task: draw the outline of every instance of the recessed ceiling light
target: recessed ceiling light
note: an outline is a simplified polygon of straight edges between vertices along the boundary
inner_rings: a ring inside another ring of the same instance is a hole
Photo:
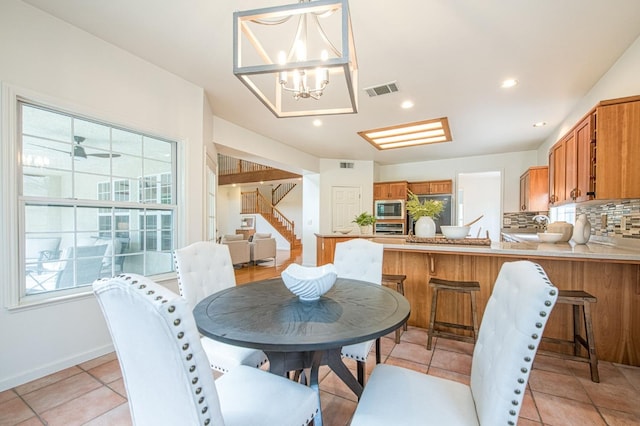
[[[515,86],[518,85],[518,80],[514,79],[506,79],[508,80],[504,80],[501,85],[502,88],[510,88]]]
[[[434,119],[370,130],[358,132],[358,134],[379,150],[407,147],[419,145],[443,142],[447,142],[452,140],[447,117]]]
[[[533,124],[533,127],[542,127],[546,125],[547,123],[543,121],[542,122],[538,122]]]
[[[408,109],[413,107],[414,105],[413,101],[407,100],[401,104],[401,107],[404,109]]]
[[[322,121],[318,119],[316,119],[313,121],[313,125],[316,127],[318,127],[322,126]]]

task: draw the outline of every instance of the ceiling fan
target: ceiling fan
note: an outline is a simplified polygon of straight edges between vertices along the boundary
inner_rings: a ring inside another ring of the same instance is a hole
[[[81,158],[85,159],[89,157],[103,158],[107,159],[112,157],[116,158],[121,156],[121,154],[111,153],[87,153],[84,148],[81,144],[86,138],[82,136],[74,136],[74,140],[76,143],[73,147],[73,152],[72,156],[75,158]],[[43,148],[48,149],[56,151],[66,153],[69,151],[38,145],[34,145]]]

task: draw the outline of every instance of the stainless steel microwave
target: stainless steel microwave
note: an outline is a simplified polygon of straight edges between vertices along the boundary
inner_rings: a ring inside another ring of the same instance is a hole
[[[405,200],[376,200],[374,203],[375,213],[376,220],[393,219],[405,219]]]

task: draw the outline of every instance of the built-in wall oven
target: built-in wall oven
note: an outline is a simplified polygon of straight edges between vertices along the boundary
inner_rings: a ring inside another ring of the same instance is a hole
[[[405,219],[405,204],[404,200],[376,200],[374,203],[375,212],[375,216],[377,220],[385,220],[383,219],[392,220],[401,220]]]
[[[396,222],[375,222],[375,234],[382,234],[401,235],[405,234],[405,224]]]

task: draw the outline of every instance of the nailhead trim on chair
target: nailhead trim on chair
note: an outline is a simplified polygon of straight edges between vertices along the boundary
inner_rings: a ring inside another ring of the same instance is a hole
[[[544,280],[551,288],[549,292],[549,296],[556,296],[556,292],[555,288],[540,265],[534,264],[540,275],[542,275]],[[531,370],[526,365],[520,368],[520,372],[526,375]],[[516,380],[518,384],[522,385],[526,383],[526,377],[520,377]],[[520,395],[525,391],[520,387],[516,387],[513,394]],[[535,342],[539,342],[539,336],[537,333],[533,333],[530,338]],[[539,314],[539,317],[546,318],[549,312],[542,310]],[[547,307],[552,307],[553,303],[549,300],[545,300],[544,305]],[[536,344],[529,344],[528,349],[533,351],[537,348]],[[523,360],[528,363],[532,362],[532,357],[525,356]],[[536,322],[535,327],[539,329],[543,327],[543,322]],[[510,416],[517,416],[517,411],[515,410],[509,410]],[[515,426],[515,422],[511,420],[507,422],[509,426]],[[519,405],[518,401],[513,400],[511,405],[516,406]]]
[[[195,387],[199,380],[197,374],[195,365],[188,366],[188,371],[191,375],[192,388],[195,395],[202,395],[202,390],[201,386]],[[118,275],[118,277],[128,281],[132,279],[130,284],[135,286],[138,282],[137,280],[133,280],[132,277],[125,274]],[[173,320],[173,327],[179,327],[182,325],[182,321],[179,317]],[[161,304],[168,302],[161,296],[156,296],[153,300]],[[176,335],[177,340],[182,340],[185,335],[183,330],[179,330]],[[190,347],[190,342],[186,342],[181,345],[181,349],[184,351],[188,351]],[[175,306],[171,305],[167,307],[167,311],[171,314],[175,314]],[[203,419],[203,424],[206,426],[210,424],[212,420],[208,417]],[[141,291],[142,294],[153,297],[154,291],[150,290],[145,292]],[[193,353],[188,353],[185,358],[186,361],[191,361],[193,357]],[[204,416],[208,410],[208,406],[201,407],[201,412]],[[205,400],[204,396],[200,396],[197,400],[198,404],[202,404]],[[138,286],[138,290],[144,290],[146,287],[145,283]],[[107,277],[102,280],[108,279]]]

